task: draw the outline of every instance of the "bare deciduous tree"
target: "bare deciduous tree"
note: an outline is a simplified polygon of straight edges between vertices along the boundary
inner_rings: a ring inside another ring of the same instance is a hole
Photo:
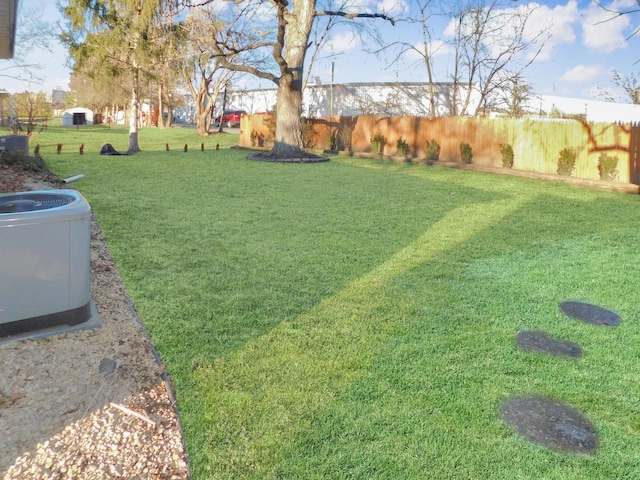
[[[111,112],[111,116],[115,115],[118,105],[125,105],[128,101],[130,87],[126,84],[123,85],[109,77],[105,77],[96,79],[79,71],[71,75],[69,85],[69,94],[65,100],[65,104],[67,108],[79,106],[90,108],[94,111],[102,112],[106,110]]]
[[[161,6],[156,20],[150,26],[150,33],[148,37],[148,57],[150,66],[143,69],[145,80],[149,80],[150,88],[154,93],[149,95],[150,99],[156,97],[155,107],[158,114],[157,119],[154,119],[153,110],[148,122],[160,128],[171,127],[172,119],[172,112],[177,95],[175,94],[177,87],[181,82],[180,65],[183,58],[188,39],[181,28],[178,19],[179,8],[170,1]],[[168,112],[166,120],[164,114],[165,106]]]
[[[607,101],[615,102],[622,100],[636,105],[640,105],[640,75],[633,73],[626,75],[616,70],[613,70],[611,79],[617,89],[624,94],[620,95],[610,91],[603,91],[602,94]]]
[[[236,71],[248,73],[275,83],[278,89],[278,100],[276,106],[276,134],[274,146],[270,155],[275,158],[302,157],[309,155],[303,150],[301,115],[305,57],[310,46],[308,41],[316,18],[329,16],[352,20],[359,18],[380,18],[392,21],[385,13],[362,13],[341,9],[334,10],[330,4],[325,8],[318,8],[317,0],[286,0],[250,1],[228,2],[227,11],[235,10],[225,28],[224,32],[218,32],[214,53],[224,67]],[[237,15],[241,10],[245,15]],[[212,3],[206,0],[202,4]]]
[[[13,94],[9,96],[8,101],[11,121],[10,126],[14,134],[23,131],[27,133],[27,135],[31,136],[36,127],[51,115],[51,105],[43,91],[35,92],[23,91],[25,92]]]
[[[513,118],[520,118],[527,113],[527,106],[531,99],[532,91],[531,85],[519,74],[511,74],[507,71],[505,81],[500,82],[502,88],[494,90],[494,98],[490,99],[488,103],[493,105],[494,110]]]
[[[220,59],[212,54],[217,35],[225,35],[224,23],[217,19],[216,11],[209,4],[193,8],[181,26],[187,40],[185,44],[189,51],[180,61],[181,76],[193,98],[196,108],[196,129],[200,135],[208,135],[215,113],[216,100],[222,88],[227,85],[231,78],[233,71],[222,68]]]
[[[492,0],[486,4],[481,0],[474,0],[455,14],[452,23],[453,37],[451,43],[454,54],[454,64],[451,79],[453,83],[452,92],[452,115],[478,115],[487,113],[493,107],[492,100],[496,98],[495,92],[507,87],[515,75],[520,76],[525,68],[533,62],[538,55],[547,36],[547,30],[531,33],[527,29],[527,22],[535,6],[529,6],[501,8],[500,0]]]
[[[437,116],[435,78],[433,64],[433,56],[441,46],[441,44],[434,43],[432,37],[431,20],[435,14],[434,9],[435,0],[415,0],[415,4],[419,14],[417,18],[411,17],[401,20],[408,23],[419,23],[421,31],[422,40],[422,44],[411,43],[403,41],[393,42],[382,47],[383,50],[399,46],[399,52],[392,64],[396,62],[406,54],[409,53],[418,57],[416,64],[423,64],[427,74],[427,93],[430,109],[429,116]]]
[[[426,82],[431,116],[442,115],[478,115],[487,113],[504,94],[510,95],[514,82],[521,82],[524,69],[533,62],[541,50],[548,35],[548,26],[537,33],[529,30],[528,22],[535,6],[531,4],[519,7],[503,0],[471,0],[450,10],[454,3],[437,0],[414,0],[417,14],[400,20],[409,24],[420,24],[422,38],[421,44],[399,41],[386,45],[383,49],[399,47],[398,59],[407,54],[419,59],[414,64],[424,66],[426,71]],[[439,56],[447,59],[448,83],[436,80],[435,57],[444,50],[449,54]],[[433,19],[438,16],[450,17],[450,21],[443,38],[434,40]],[[445,87],[449,91],[447,100],[442,97]]]

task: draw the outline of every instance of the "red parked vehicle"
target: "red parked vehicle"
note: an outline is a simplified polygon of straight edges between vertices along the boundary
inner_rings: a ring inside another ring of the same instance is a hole
[[[242,110],[225,110],[222,117],[222,124],[230,128],[236,126],[240,126],[240,120],[242,115],[248,113]],[[219,128],[221,121],[221,117],[219,116],[214,119],[214,126]]]

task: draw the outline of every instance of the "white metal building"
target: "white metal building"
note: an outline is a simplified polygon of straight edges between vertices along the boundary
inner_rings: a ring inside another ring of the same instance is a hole
[[[328,85],[308,85],[303,94],[303,116],[310,117],[374,115],[392,116],[397,115],[420,116],[430,116],[428,83],[349,83]],[[531,95],[526,108],[532,115],[551,117],[560,113],[566,115],[584,115],[588,121],[603,122],[640,122],[640,105],[625,104],[545,95]],[[277,89],[268,89],[228,92],[227,108],[242,110],[252,113],[265,112],[273,110],[277,97]],[[435,83],[436,116],[445,116],[451,113],[451,83]],[[477,94],[471,101],[470,111],[474,110],[478,100]]]

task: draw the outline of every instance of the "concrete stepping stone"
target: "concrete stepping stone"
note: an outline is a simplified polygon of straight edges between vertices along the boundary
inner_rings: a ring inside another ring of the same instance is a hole
[[[550,337],[546,333],[538,331],[520,331],[516,337],[516,343],[521,349],[529,351],[535,351],[573,358],[577,358],[582,355],[582,351],[579,345]]]
[[[585,416],[573,407],[543,396],[526,396],[509,400],[502,406],[500,414],[502,419],[530,442],[557,451],[588,454],[594,452],[598,445],[598,438],[595,428]]]
[[[605,326],[618,326],[620,323],[620,317],[615,312],[598,306],[576,301],[562,301],[560,304],[560,309],[569,317],[589,323]]]
[[[105,357],[100,361],[99,368],[99,372],[107,376],[113,373],[117,370],[117,362],[111,358]]]

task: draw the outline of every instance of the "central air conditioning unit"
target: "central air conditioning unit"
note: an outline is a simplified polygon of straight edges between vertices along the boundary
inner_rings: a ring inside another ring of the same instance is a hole
[[[0,136],[0,152],[6,151],[8,152],[21,153],[27,155],[29,154],[29,142],[28,144],[29,137],[26,135],[10,135],[6,136]]]
[[[100,325],[98,317],[90,295],[90,268],[91,208],[82,195],[74,190],[43,190],[39,191],[0,194],[0,338],[31,338],[83,328],[92,328]]]

